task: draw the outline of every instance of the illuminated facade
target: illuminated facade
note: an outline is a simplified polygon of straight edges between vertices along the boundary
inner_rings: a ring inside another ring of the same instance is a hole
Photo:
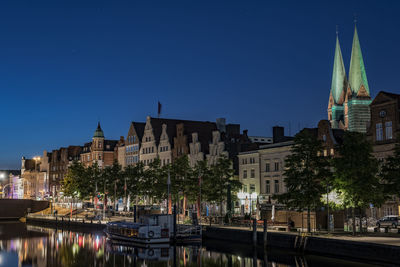
[[[357,31],[357,28],[355,27],[348,80],[347,79],[341,51],[338,36],[336,39],[336,45],[331,88],[328,106],[328,118],[333,129],[341,129],[358,132],[366,133],[370,118],[370,110],[369,106],[371,102],[370,92],[368,83],[362,54]]]

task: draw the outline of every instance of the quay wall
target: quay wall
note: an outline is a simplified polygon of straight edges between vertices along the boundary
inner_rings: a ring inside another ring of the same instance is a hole
[[[84,228],[100,230],[104,229],[106,226],[106,224],[102,222],[91,220],[76,220],[72,219],[72,220],[68,217],[64,218],[62,217],[58,217],[54,219],[36,217],[28,216],[27,218],[27,222],[34,225],[45,226],[49,226],[59,228],[63,228],[68,229],[77,228],[81,229]]]
[[[292,250],[300,253],[317,255],[332,256],[336,257],[357,259],[365,261],[394,263],[397,264],[400,262],[400,246],[394,246],[381,244],[343,240],[331,238],[325,238],[310,236],[302,236],[294,234],[272,232],[268,232],[267,237],[267,247]],[[253,245],[253,234],[251,230],[244,230],[213,227],[206,227],[203,233],[203,239],[208,240],[216,240],[227,241],[231,243],[235,243]],[[257,232],[257,246],[263,246],[263,232]]]
[[[38,212],[45,209],[49,207],[49,202],[47,201],[39,201],[27,199],[0,199],[0,219],[18,219],[25,216],[25,215],[29,208],[31,213],[35,213],[33,212]]]

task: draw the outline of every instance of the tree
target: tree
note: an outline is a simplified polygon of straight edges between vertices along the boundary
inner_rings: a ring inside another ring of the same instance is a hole
[[[179,208],[179,203],[182,197],[183,199],[182,211],[185,215],[186,203],[186,195],[188,192],[188,182],[192,178],[190,178],[193,174],[189,164],[188,155],[183,155],[175,160],[172,164],[170,169],[171,183],[171,194],[173,201],[178,203],[178,210]]]
[[[124,170],[123,176],[126,178],[127,188],[127,193],[132,196],[138,196],[142,194],[142,188],[144,173],[144,166],[142,162],[139,162],[135,165],[128,165]]]
[[[117,161],[114,161],[113,165],[109,166],[106,166],[102,171],[101,184],[105,195],[111,195],[115,205],[118,197],[122,197],[123,195],[123,190],[124,182],[122,170],[121,164],[120,166]]]
[[[233,178],[234,171],[232,167],[232,163],[230,159],[224,156],[219,158],[216,164],[210,167],[210,174],[207,180],[203,182],[204,187],[203,187],[206,193],[206,197],[208,201],[215,202],[220,205],[220,214],[222,217],[222,212],[223,202],[227,199],[227,195],[230,187],[230,191],[236,191],[240,189],[242,185],[241,182]]]
[[[288,208],[293,208],[307,211],[307,231],[310,232],[311,228],[310,213],[320,202],[321,197],[325,190],[325,184],[330,178],[329,162],[327,157],[323,157],[323,146],[321,141],[320,141],[307,130],[303,130],[294,137],[294,144],[291,150],[291,154],[285,160],[284,182],[285,182],[287,188],[287,192],[280,195],[275,195],[274,198],[280,202],[286,204]]]
[[[395,195],[400,197],[400,136],[399,134],[393,155],[390,156],[383,161],[381,168],[380,175],[379,175],[382,180],[384,184],[385,189],[385,193],[390,196],[391,195]]]
[[[339,194],[343,196],[345,206],[352,209],[353,227],[353,235],[355,235],[355,208],[364,208],[370,204],[374,204],[378,206],[382,204],[384,200],[383,184],[382,186],[377,175],[378,169],[378,162],[372,155],[372,146],[367,140],[364,134],[355,132],[345,132],[342,144],[338,146],[337,151],[339,155],[333,160],[334,172],[334,185]]]
[[[68,169],[67,174],[63,181],[63,190],[65,195],[79,198],[82,200],[86,199],[92,196],[94,191],[93,183],[92,182],[92,178],[90,174],[90,170],[86,169],[83,164],[75,160]]]

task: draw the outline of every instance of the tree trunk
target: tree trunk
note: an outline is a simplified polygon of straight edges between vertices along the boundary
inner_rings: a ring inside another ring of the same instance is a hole
[[[220,204],[220,215],[222,218],[223,214],[223,201],[221,201]]]
[[[200,215],[201,217],[200,209],[201,205],[200,200],[200,196],[198,196],[197,201],[196,205],[197,203],[197,217],[200,223]]]
[[[186,211],[187,201],[187,197],[185,193],[183,196],[183,208],[182,206],[183,214],[183,218],[186,218]]]
[[[307,210],[307,232],[310,233],[311,231],[311,224],[310,207],[308,207]]]
[[[353,220],[352,222],[353,226],[352,233],[353,231],[353,235],[354,237],[356,233],[356,229],[355,214],[355,209],[356,208],[352,207],[352,216]]]

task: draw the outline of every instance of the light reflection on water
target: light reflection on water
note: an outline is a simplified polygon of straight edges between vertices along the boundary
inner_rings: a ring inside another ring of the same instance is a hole
[[[27,266],[47,267],[54,266],[82,266],[86,267],[93,266],[99,267],[106,266],[188,266],[227,266],[231,267],[262,266],[284,267],[289,266],[318,266],[322,264],[326,266],[353,266],[351,262],[342,262],[338,265],[330,260],[320,260],[307,262],[305,258],[291,255],[282,254],[278,256],[273,256],[267,259],[267,255],[262,252],[258,252],[243,247],[230,252],[225,249],[230,244],[218,243],[206,247],[196,246],[167,246],[151,249],[142,249],[118,245],[110,243],[101,232],[95,233],[86,233],[33,226],[20,223],[0,223],[0,267]],[[251,251],[243,254],[242,250]]]

